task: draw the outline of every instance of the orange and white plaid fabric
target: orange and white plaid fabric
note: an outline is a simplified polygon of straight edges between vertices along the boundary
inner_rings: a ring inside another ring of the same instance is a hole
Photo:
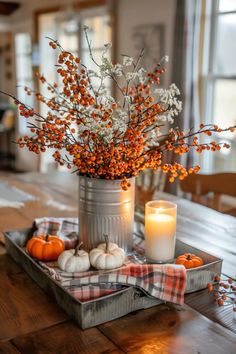
[[[68,249],[75,248],[78,242],[78,218],[52,218],[44,217],[42,218],[38,218],[34,220],[34,227],[35,229],[34,236],[45,234],[55,235],[62,239],[63,239],[65,245],[65,249]]]
[[[186,270],[182,265],[168,264],[144,264],[137,255],[144,253],[145,242],[140,236],[134,236],[134,247],[135,253],[127,256],[125,263],[121,268],[108,271],[102,271],[92,270],[87,272],[75,273],[69,273],[61,271],[55,263],[46,263],[40,262],[41,266],[46,272],[63,286],[72,296],[81,301],[90,301],[113,293],[124,289],[124,287],[133,286],[137,287],[147,295],[154,297],[163,301],[179,304],[184,304],[184,294],[186,283]],[[50,219],[47,219],[43,229],[45,230],[46,225],[50,225]],[[67,229],[69,235],[71,231]],[[53,222],[56,222],[54,217]]]

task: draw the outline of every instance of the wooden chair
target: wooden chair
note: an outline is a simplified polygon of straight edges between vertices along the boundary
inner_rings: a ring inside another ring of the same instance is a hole
[[[191,193],[192,197],[192,201],[202,204],[222,212],[236,216],[236,208],[231,206],[227,203],[222,203],[222,195],[230,196],[236,198],[236,173],[220,173],[209,175],[197,174],[191,175],[179,183],[182,191],[187,193]]]
[[[142,171],[139,177],[137,177],[136,182],[136,189],[135,193],[136,197],[136,209],[144,210],[145,204],[149,201],[153,199],[153,196],[156,190],[160,191],[164,191],[166,180],[166,174],[159,170],[156,171],[148,169],[143,171]]]
[[[156,170],[146,169],[140,173],[139,177],[136,178],[135,198],[136,210],[140,210],[143,211],[145,207],[145,203],[153,199],[154,194],[157,190],[161,192],[165,190],[167,178],[167,175],[160,170]],[[166,163],[171,160],[172,152],[166,152],[162,158],[162,163]]]

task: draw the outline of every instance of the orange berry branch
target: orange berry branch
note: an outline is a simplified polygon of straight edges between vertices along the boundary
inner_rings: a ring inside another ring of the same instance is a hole
[[[19,138],[17,144],[21,147],[38,154],[51,148],[53,158],[61,165],[66,165],[70,170],[73,166],[75,171],[82,175],[96,178],[111,179],[121,179],[123,190],[128,188],[127,178],[138,175],[145,168],[160,169],[169,175],[169,181],[173,182],[177,177],[183,179],[189,174],[197,172],[200,166],[185,168],[177,162],[167,164],[163,163],[163,154],[167,151],[171,151],[176,155],[181,155],[187,153],[193,148],[198,154],[205,150],[218,151],[222,147],[229,148],[229,144],[220,144],[213,141],[206,143],[200,143],[198,136],[205,135],[210,137],[212,133],[226,131],[234,131],[235,127],[221,129],[215,125],[201,125],[197,131],[190,130],[185,133],[177,128],[166,130],[182,109],[182,103],[178,98],[180,93],[177,87],[172,83],[168,89],[159,88],[161,74],[165,74],[167,57],[163,58],[156,66],[153,71],[147,72],[140,64],[143,54],[143,50],[136,60],[127,55],[123,55],[123,63],[114,64],[110,61],[108,53],[111,44],[105,44],[100,63],[94,58],[86,26],[84,30],[91,59],[98,70],[90,70],[82,64],[80,58],[63,49],[57,41],[49,38],[51,48],[58,51],[58,62],[56,66],[58,75],[58,82],[50,84],[44,76],[38,73],[36,75],[40,83],[48,88],[48,97],[25,86],[25,90],[28,95],[34,95],[37,100],[48,107],[47,115],[43,116],[10,94],[18,107],[20,115],[28,119],[28,126],[30,134]],[[108,85],[112,80],[117,87],[121,98],[116,100],[109,94]]]
[[[233,311],[236,312],[236,283],[235,279],[233,279],[229,278],[225,279],[220,278],[222,277],[216,276],[213,283],[209,283],[207,287],[208,287],[208,291],[209,293],[213,293],[215,299],[218,306],[228,306],[232,307]]]

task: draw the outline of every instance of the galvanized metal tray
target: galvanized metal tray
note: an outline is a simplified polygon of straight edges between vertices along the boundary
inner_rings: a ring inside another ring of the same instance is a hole
[[[141,309],[149,308],[158,305],[161,301],[148,296],[139,290],[133,287],[128,287],[118,292],[93,300],[85,302],[81,302],[68,293],[63,287],[44,272],[38,263],[25,252],[24,247],[26,243],[32,234],[32,229],[21,230],[5,232],[5,238],[7,251],[12,258],[21,266],[38,285],[55,298],[56,302],[62,307],[69,316],[73,318],[82,329],[86,329],[123,316],[131,312]],[[193,292],[205,288],[208,282],[212,280],[212,277],[221,274],[222,260],[177,240],[176,245],[176,257],[186,252],[190,252],[202,257],[205,263],[203,266],[193,269],[187,270],[187,280],[186,293]]]

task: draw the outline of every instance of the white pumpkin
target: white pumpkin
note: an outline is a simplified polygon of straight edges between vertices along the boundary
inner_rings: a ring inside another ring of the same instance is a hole
[[[109,243],[108,235],[104,235],[105,241],[105,243],[100,244],[95,248],[91,250],[89,255],[90,259],[90,262],[93,267],[100,270],[107,270],[121,267],[123,265],[125,258],[125,254],[124,250],[114,243]]]
[[[61,270],[68,272],[81,272],[89,270],[90,266],[89,255],[86,251],[80,249],[82,242],[75,248],[77,249],[72,249],[64,251],[61,253],[58,259],[58,264]]]

